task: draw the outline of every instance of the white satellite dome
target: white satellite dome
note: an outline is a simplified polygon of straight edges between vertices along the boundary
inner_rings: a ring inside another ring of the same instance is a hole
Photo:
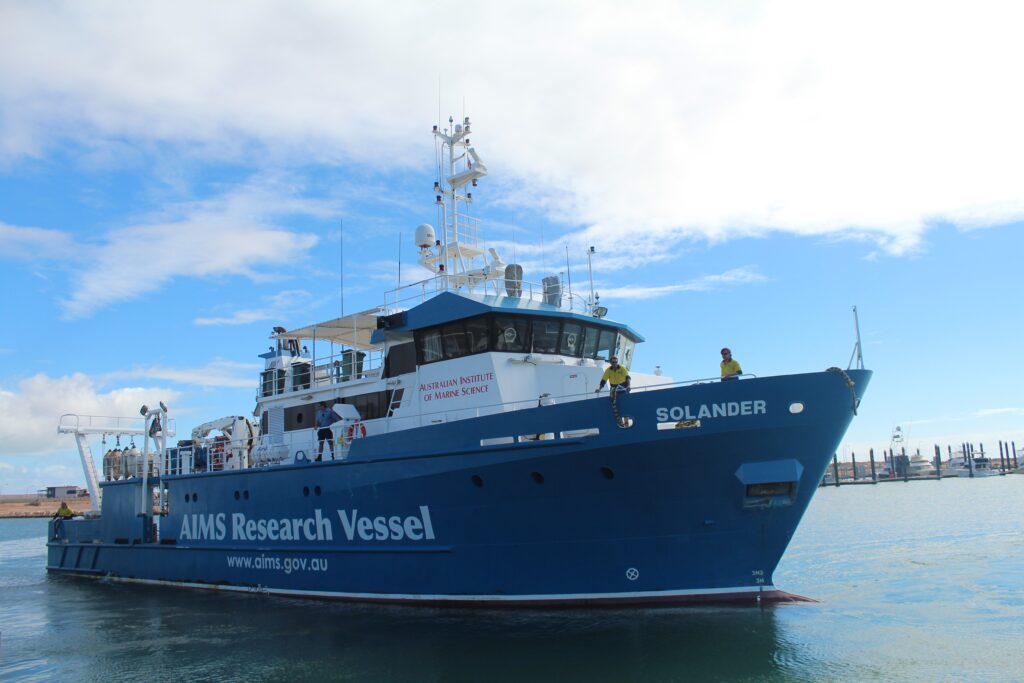
[[[425,223],[417,226],[415,233],[415,239],[417,247],[422,248],[428,248],[434,246],[436,241],[434,229],[431,225]]]

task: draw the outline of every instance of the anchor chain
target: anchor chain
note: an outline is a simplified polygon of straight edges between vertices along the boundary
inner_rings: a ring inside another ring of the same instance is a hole
[[[856,394],[855,383],[846,371],[838,367],[829,367],[826,372],[835,372],[841,375],[851,392],[851,408],[854,415],[857,415],[857,409],[859,405],[859,401]]]

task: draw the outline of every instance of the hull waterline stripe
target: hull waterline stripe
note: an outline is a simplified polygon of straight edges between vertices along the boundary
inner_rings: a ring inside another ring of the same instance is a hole
[[[196,589],[268,594],[291,597],[376,602],[446,603],[457,604],[552,604],[650,602],[684,600],[688,598],[721,599],[756,599],[759,594],[768,601],[797,601],[816,602],[812,599],[784,592],[772,586],[693,589],[684,589],[664,591],[640,591],[609,593],[540,594],[532,595],[468,595],[363,593],[332,591],[320,591],[204,583],[110,576],[81,570],[72,570],[47,567],[52,571],[120,582]]]

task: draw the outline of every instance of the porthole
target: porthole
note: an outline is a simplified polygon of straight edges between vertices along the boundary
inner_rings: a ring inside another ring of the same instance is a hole
[[[483,487],[484,483],[482,478],[476,474],[471,477],[472,484],[478,488]]]
[[[544,484],[544,476],[540,473],[535,471],[530,474],[533,481],[538,484]]]
[[[250,496],[250,495],[248,490],[244,490],[246,491],[243,491],[243,498],[246,500],[248,500]]]
[[[190,502],[191,499],[189,494],[187,492],[184,497],[184,501],[187,503]]]
[[[614,479],[615,475],[614,471],[608,467],[601,467],[600,471],[603,477],[609,480]]]
[[[310,490],[308,486],[304,486],[306,487],[303,487],[303,495],[307,498],[310,494]]]
[[[314,489],[314,493],[316,496],[320,496],[322,492],[321,487],[317,485]]]
[[[198,494],[194,492],[192,494],[192,502],[196,502],[198,499]]]
[[[804,404],[801,402],[795,402],[789,405],[789,411],[793,414],[798,414],[803,412],[804,408]]]
[[[235,492],[234,490],[234,499],[237,500],[235,501],[240,500],[240,492],[236,490]]]

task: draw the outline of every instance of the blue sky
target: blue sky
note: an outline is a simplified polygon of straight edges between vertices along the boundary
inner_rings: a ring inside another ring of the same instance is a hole
[[[400,234],[404,282],[424,278],[411,247],[415,225],[435,220],[432,126],[440,116],[473,117],[475,145],[491,172],[473,194],[488,236],[536,277],[564,270],[567,246],[576,288],[586,281],[585,247],[595,244],[594,282],[611,314],[645,335],[633,367],[688,379],[715,375],[721,345],[729,345],[748,372],[765,375],[846,367],[854,342],[851,305],[859,307],[865,359],[876,378],[843,447],[846,452],[885,448],[894,425],[902,425],[911,448],[1005,439],[1024,447],[1024,373],[1014,359],[1024,327],[1018,295],[1024,239],[1023,96],[1015,86],[1024,51],[1015,33],[1021,10],[999,4],[862,3],[650,3],[642,13],[599,2],[472,7],[395,2],[385,10],[354,3],[93,3],[0,3],[0,305],[7,331],[0,342],[0,493],[83,481],[72,439],[54,430],[60,413],[133,415],[142,402],[168,401],[183,434],[207,418],[251,412],[261,353],[272,325],[296,326],[337,316],[342,259],[347,312],[372,307],[396,284]]]

